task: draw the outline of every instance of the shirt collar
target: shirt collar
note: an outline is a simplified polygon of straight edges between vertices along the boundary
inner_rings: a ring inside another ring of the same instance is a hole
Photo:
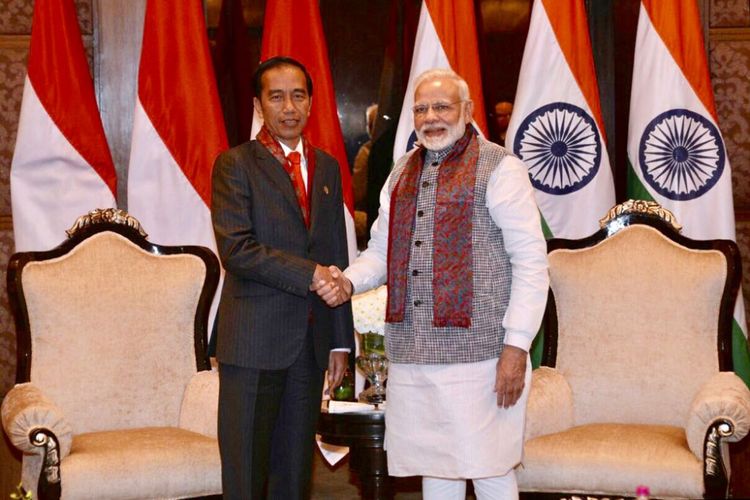
[[[306,165],[306,160],[304,155],[304,151],[303,142],[301,137],[297,144],[296,148],[293,149],[288,147],[286,144],[280,141],[279,142],[282,148],[285,157],[289,155],[290,152],[295,151],[300,153],[302,166],[305,167]]]
[[[425,163],[434,163],[432,162],[442,163],[445,159],[452,151],[455,145],[455,142],[449,146],[443,149],[438,151],[426,150]]]

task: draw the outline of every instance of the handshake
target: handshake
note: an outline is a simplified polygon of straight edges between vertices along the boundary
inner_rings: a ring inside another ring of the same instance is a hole
[[[316,292],[329,307],[337,307],[350,299],[352,294],[352,284],[350,280],[344,276],[343,272],[338,267],[334,266],[325,267],[317,264],[309,290]]]

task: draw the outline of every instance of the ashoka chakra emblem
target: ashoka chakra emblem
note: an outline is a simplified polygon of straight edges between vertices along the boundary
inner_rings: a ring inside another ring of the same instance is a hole
[[[672,200],[689,200],[699,197],[712,188],[721,176],[725,162],[724,146],[719,132],[714,124],[701,115],[686,109],[673,109],[660,114],[648,124],[640,140],[639,151],[640,168],[646,181],[660,194]]]
[[[582,109],[569,103],[555,102],[541,107],[526,117],[520,126],[515,138],[513,146],[514,151],[527,165],[532,184],[537,189],[550,194],[564,195],[581,189],[594,177],[599,168],[601,159],[601,141],[594,120]]]

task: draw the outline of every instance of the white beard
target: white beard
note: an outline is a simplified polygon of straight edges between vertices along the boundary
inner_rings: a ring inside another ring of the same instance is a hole
[[[431,151],[440,151],[451,146],[461,138],[465,132],[466,122],[462,114],[455,126],[437,125],[423,125],[416,133],[419,142],[427,149]],[[425,131],[447,129],[447,133],[441,137],[429,137],[425,135]]]

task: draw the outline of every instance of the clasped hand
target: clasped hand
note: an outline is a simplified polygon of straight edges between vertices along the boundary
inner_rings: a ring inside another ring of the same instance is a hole
[[[352,284],[338,267],[334,266],[325,267],[317,264],[314,274],[312,282],[310,286],[310,290],[316,292],[329,307],[335,307],[340,305],[349,300],[352,294]]]

